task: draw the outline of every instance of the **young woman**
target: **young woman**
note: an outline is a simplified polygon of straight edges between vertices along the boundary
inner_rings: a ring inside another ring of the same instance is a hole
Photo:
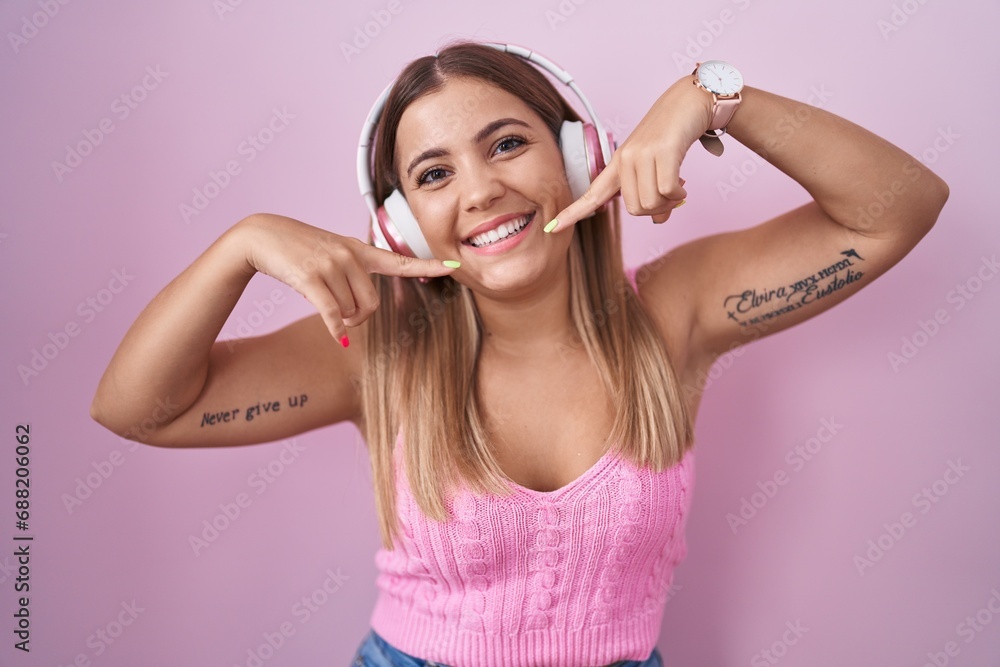
[[[694,483],[693,431],[704,381],[713,362],[728,350],[814,317],[852,295],[901,260],[932,227],[948,197],[948,185],[903,151],[829,112],[726,79],[736,68],[712,61],[670,85],[616,152],[601,128],[583,131],[580,118],[523,51],[461,41],[409,64],[387,92],[372,132],[371,198],[379,207],[368,243],[279,215],[254,214],[232,226],[148,305],[127,333],[99,384],[90,412],[97,421],[124,437],[163,447],[231,446],[272,441],[345,420],[355,423],[369,445],[383,544],[376,557],[380,595],[355,665],[663,665],[656,643],[674,567],[686,556],[684,529]],[[679,165],[697,141],[716,151],[722,130],[801,184],[814,200],[750,228],[702,237],[630,271],[622,266],[618,192],[629,213],[664,223],[687,196]],[[233,343],[215,340],[249,280],[260,272],[294,286],[319,312],[270,334]],[[587,137],[589,149],[571,158],[567,129]],[[247,419],[235,408],[263,402],[275,407]]]

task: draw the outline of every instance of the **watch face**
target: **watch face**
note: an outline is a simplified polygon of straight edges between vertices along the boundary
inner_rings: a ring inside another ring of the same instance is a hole
[[[732,95],[740,91],[743,86],[743,77],[737,69],[726,62],[715,60],[702,62],[697,71],[697,77],[702,86],[719,95]]]

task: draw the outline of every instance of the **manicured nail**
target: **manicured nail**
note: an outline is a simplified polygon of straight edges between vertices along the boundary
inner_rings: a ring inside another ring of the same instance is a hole
[[[340,340],[341,345],[345,348],[349,347],[349,339],[347,335],[344,335]]]
[[[444,260],[443,263],[446,267],[451,268],[458,268],[462,265],[459,261],[451,260]]]
[[[686,203],[686,199],[683,199],[672,208],[676,208],[675,209],[681,206]]]
[[[544,232],[549,233],[558,225],[558,219],[554,219],[548,223],[543,229]]]

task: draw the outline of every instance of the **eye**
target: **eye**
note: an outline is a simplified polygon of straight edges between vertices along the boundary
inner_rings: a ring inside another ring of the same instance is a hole
[[[427,170],[420,175],[416,180],[416,184],[418,187],[422,185],[429,180],[426,178],[431,174],[438,172],[444,172],[445,170],[439,167],[434,167]],[[440,179],[431,179],[430,178],[431,182],[435,181]]]
[[[524,139],[517,135],[511,135],[501,139],[497,143],[498,151],[503,145],[512,146],[506,150],[500,150],[501,154],[512,152],[526,143]],[[432,167],[418,176],[415,181],[417,188],[429,182],[432,183],[442,179],[445,177],[437,178],[427,178],[436,172],[444,172],[448,171],[440,167]]]
[[[512,135],[501,139],[498,143],[498,148],[503,145],[509,143],[516,142],[513,148],[502,152],[510,152],[521,145],[525,143],[523,138],[516,135]]]

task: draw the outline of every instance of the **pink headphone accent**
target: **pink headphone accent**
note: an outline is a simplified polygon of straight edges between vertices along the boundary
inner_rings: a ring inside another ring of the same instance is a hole
[[[379,207],[377,211],[378,222],[379,227],[392,251],[403,255],[416,257],[417,256],[409,246],[393,224],[384,207]]]

